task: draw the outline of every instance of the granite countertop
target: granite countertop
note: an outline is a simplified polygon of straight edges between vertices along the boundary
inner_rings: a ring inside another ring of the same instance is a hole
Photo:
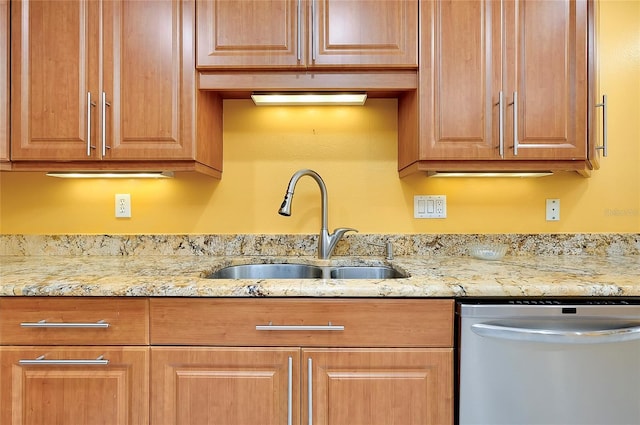
[[[135,256],[22,256],[0,255],[0,296],[129,296],[210,297],[471,297],[634,296],[640,296],[640,256],[507,256],[498,261],[485,261],[466,256],[400,256],[389,262],[379,257],[334,257],[329,263],[310,257],[284,256],[194,256],[177,255]],[[408,278],[383,280],[293,279],[251,280],[215,280],[204,277],[223,266],[256,262],[287,262],[332,265],[391,265],[409,274]]]

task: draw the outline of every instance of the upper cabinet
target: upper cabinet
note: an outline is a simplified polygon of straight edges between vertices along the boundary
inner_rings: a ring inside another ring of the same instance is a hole
[[[590,81],[594,78],[588,73],[589,65],[590,32],[593,25],[592,2],[587,0],[511,1],[425,1],[421,2],[421,31],[419,83],[417,93],[408,94],[401,99],[400,111],[410,111],[400,116],[399,169],[402,175],[417,171],[458,170],[480,171],[487,170],[584,170],[588,168],[588,117]]]
[[[17,0],[12,3],[11,18],[12,44],[12,160],[25,169],[40,167],[47,169],[143,169],[200,170],[212,175],[220,175],[221,164],[221,119],[212,118],[209,122],[197,122],[196,111],[217,112],[222,102],[212,93],[197,93],[195,82],[194,2],[174,0],[132,1],[41,1]]]
[[[300,69],[311,68],[416,68],[418,64],[418,1],[340,0],[203,0],[197,2],[197,67],[202,68]]]
[[[9,90],[10,86],[9,81],[9,1],[0,0],[0,169],[6,167],[10,158],[9,149]]]

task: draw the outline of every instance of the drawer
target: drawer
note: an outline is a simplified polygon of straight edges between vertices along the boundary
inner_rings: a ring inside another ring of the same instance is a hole
[[[69,298],[47,297],[2,297],[0,301],[0,345],[148,345],[149,324],[148,315],[148,299],[116,298],[101,298],[73,297]]]
[[[151,344],[158,345],[278,346],[366,347],[453,347],[454,300],[436,299],[278,299],[187,299],[153,298],[150,303]]]

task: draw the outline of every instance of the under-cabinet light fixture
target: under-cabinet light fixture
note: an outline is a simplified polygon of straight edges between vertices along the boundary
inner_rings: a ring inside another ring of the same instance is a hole
[[[364,105],[367,98],[367,93],[337,93],[333,92],[319,93],[289,92],[287,93],[252,93],[251,97],[256,106],[290,106],[313,105],[336,105],[359,106]]]
[[[448,178],[461,177],[480,177],[484,178],[501,177],[517,177],[521,178],[538,177],[542,177],[552,175],[553,171],[533,171],[529,172],[521,171],[512,171],[490,172],[459,171],[458,171],[432,171],[427,173],[428,177],[444,177]]]
[[[98,178],[112,179],[125,178],[170,178],[174,177],[173,172],[162,171],[164,172],[157,171],[159,172],[49,172],[45,175],[53,177],[77,179]]]

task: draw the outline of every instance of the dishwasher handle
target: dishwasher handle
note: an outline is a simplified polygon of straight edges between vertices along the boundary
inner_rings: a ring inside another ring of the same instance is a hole
[[[479,323],[471,325],[471,330],[476,334],[481,336],[515,341],[547,343],[583,344],[606,343],[611,343],[640,340],[640,325],[606,329],[563,330],[557,329],[540,329],[511,326],[496,324]]]

